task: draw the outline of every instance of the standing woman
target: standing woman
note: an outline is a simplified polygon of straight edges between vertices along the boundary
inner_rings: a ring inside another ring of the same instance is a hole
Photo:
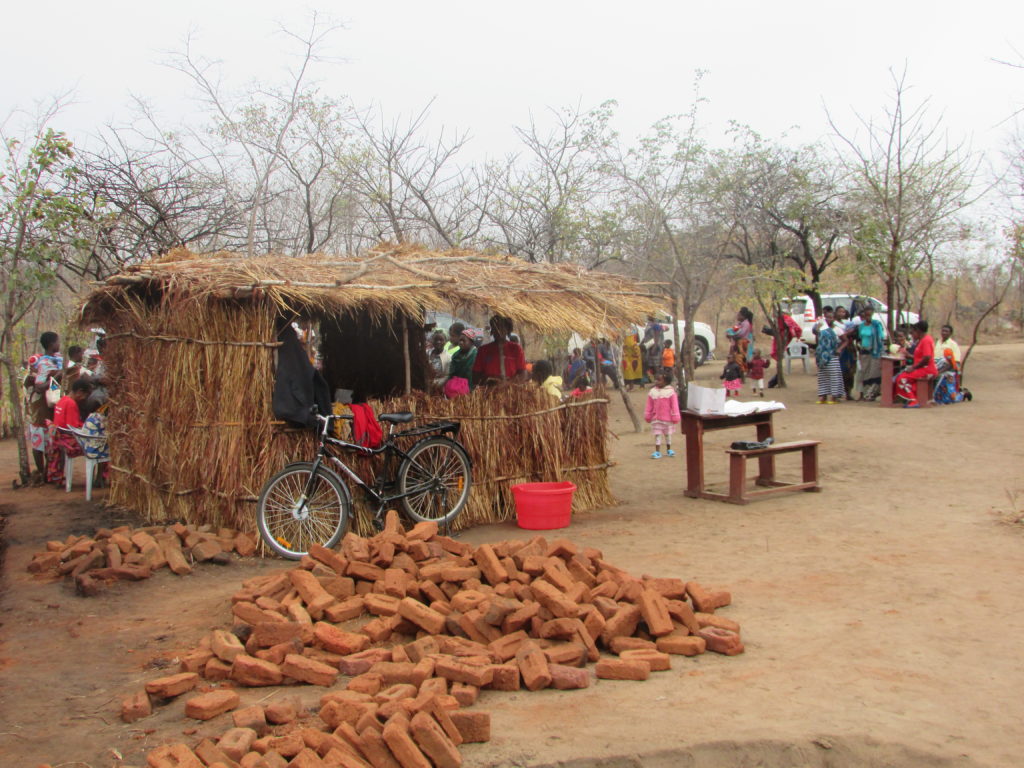
[[[634,386],[642,385],[643,372],[642,353],[637,333],[631,333],[626,336],[623,347],[623,378],[628,391],[632,391]]]
[[[843,306],[835,307],[832,328],[842,343],[839,349],[839,359],[845,395],[847,399],[852,399],[852,392],[857,365],[856,351],[847,334],[853,326],[849,319],[849,311]]]
[[[869,305],[863,308],[860,314],[862,321],[854,330],[858,345],[859,352],[858,361],[860,366],[862,390],[861,399],[871,401],[875,400],[880,395],[881,377],[881,357],[885,350],[885,328],[879,320],[873,317],[873,308]]]
[[[916,381],[936,375],[937,371],[934,357],[935,353],[935,343],[933,337],[928,334],[928,322],[920,321],[911,326],[911,334],[915,342],[913,357],[913,363],[896,377],[894,389],[894,394],[904,400],[906,408],[920,408],[916,393]]]
[[[815,354],[817,366],[818,404],[836,404],[845,394],[842,369],[840,362],[840,351],[847,343],[839,337],[833,327],[834,317],[831,308],[826,307],[823,314],[825,322],[817,331],[817,339]]]
[[[526,382],[528,375],[523,347],[509,338],[513,330],[513,321],[508,316],[494,315],[490,321],[490,330],[494,341],[479,348],[472,370],[474,383],[486,385],[509,382]]]
[[[60,353],[60,339],[56,332],[44,332],[39,339],[43,352],[35,361],[25,382],[28,393],[29,438],[36,470],[33,483],[40,486],[46,480],[46,455],[50,444],[47,423],[53,419],[53,407],[47,403],[46,395],[51,377],[59,382],[63,375],[63,359]]]
[[[736,351],[734,355],[735,360],[741,367],[746,373],[748,363],[753,358],[753,343],[754,337],[753,322],[754,316],[750,309],[744,306],[738,312],[736,318],[737,324],[725,332],[727,336],[734,340]]]

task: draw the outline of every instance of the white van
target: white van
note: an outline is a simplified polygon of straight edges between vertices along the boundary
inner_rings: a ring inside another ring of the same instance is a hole
[[[822,293],[821,298],[821,305],[836,308],[842,306],[853,316],[860,312],[866,305],[870,305],[874,310],[876,317],[888,328],[889,309],[885,303],[873,297],[849,293]],[[780,301],[783,312],[790,315],[801,325],[803,342],[813,344],[817,343],[812,330],[816,320],[812,299],[807,294]],[[902,311],[898,324],[911,324],[919,321],[920,317],[917,313]]]

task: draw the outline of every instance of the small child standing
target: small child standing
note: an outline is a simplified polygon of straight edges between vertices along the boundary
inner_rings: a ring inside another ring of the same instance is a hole
[[[770,359],[763,358],[760,349],[755,349],[753,357],[748,363],[748,374],[752,381],[752,393],[764,398],[764,378],[766,369],[770,367],[771,363]]]
[[[675,353],[671,340],[666,340],[664,343],[664,347],[662,352],[661,361],[662,369],[669,374],[669,381],[671,381],[671,375],[675,365]]]
[[[734,360],[730,360],[725,366],[720,377],[723,381],[723,385],[726,391],[726,397],[734,396],[739,397],[739,393],[742,388],[743,378],[743,373],[739,364]]]
[[[678,401],[678,395],[675,389],[671,384],[671,373],[663,372],[657,374],[655,378],[655,385],[649,392],[645,408],[645,421],[651,424],[651,430],[655,440],[655,449],[651,456],[652,460],[662,458],[661,447],[662,438],[664,435],[666,446],[666,455],[672,457],[676,455],[671,446],[671,437],[681,419]]]

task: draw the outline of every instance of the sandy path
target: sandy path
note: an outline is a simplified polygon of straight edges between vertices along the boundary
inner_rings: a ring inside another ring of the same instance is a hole
[[[1024,728],[1024,669],[1017,640],[1024,628],[1024,530],[998,521],[1014,502],[1024,507],[1024,343],[977,349],[971,385],[979,397],[974,403],[921,411],[884,410],[870,404],[812,405],[814,376],[795,373],[792,387],[780,394],[789,409],[775,420],[778,438],[822,438],[823,493],[786,495],[742,507],[683,498],[684,459],[649,460],[648,436],[631,433],[620,402],[613,409],[615,490],[623,505],[578,517],[564,535],[604,550],[609,560],[634,572],[696,579],[732,590],[735,604],[722,613],[742,623],[747,652],[739,657],[675,658],[675,667],[643,684],[600,681],[586,691],[483,695],[482,704],[494,714],[493,742],[466,750],[467,765],[523,765],[624,756],[606,765],[950,765],[1017,766]],[[154,672],[145,670],[152,660],[169,658],[226,618],[227,598],[245,576],[283,564],[270,562],[201,568],[185,580],[163,573],[146,583],[117,587],[107,598],[78,600],[63,585],[33,581],[23,570],[29,556],[47,539],[103,524],[94,507],[54,489],[0,494],[0,503],[14,503],[0,634],[0,749],[5,767],[82,760],[95,767],[111,765],[111,747],[137,765],[141,748],[183,731],[179,704],[131,727],[116,720],[116,703]],[[725,480],[724,443],[742,436],[740,430],[723,433],[708,445],[709,480]],[[510,525],[476,529],[465,536],[473,543],[527,535]],[[710,383],[720,371],[713,363],[698,377]],[[0,460],[9,461],[10,443],[0,446]],[[269,695],[253,691],[245,702]]]

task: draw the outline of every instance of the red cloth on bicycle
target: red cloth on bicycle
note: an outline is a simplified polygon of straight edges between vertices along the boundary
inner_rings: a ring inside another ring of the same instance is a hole
[[[377,448],[383,443],[383,432],[370,405],[365,403],[350,405],[353,415],[353,427],[354,443],[369,448]]]

